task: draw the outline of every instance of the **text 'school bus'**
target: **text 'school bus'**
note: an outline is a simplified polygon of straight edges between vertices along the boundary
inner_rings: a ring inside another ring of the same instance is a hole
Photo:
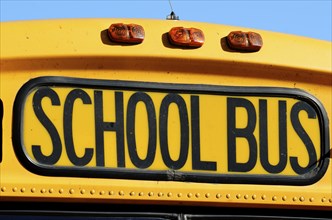
[[[0,218],[7,219],[131,219],[251,219],[332,219],[332,168],[331,161],[332,75],[332,42],[244,28],[175,20],[99,19],[73,20],[1,22],[1,95],[0,198]]]

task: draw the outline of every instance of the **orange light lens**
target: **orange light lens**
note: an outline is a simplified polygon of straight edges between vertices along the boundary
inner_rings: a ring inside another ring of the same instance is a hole
[[[204,43],[205,40],[203,32],[199,29],[194,28],[174,27],[168,33],[169,40],[171,44],[180,46],[189,47],[201,47]]]
[[[127,43],[134,44],[138,44],[143,42],[145,35],[144,29],[142,26],[135,24],[129,24],[117,23],[111,25],[108,30],[108,34],[111,40],[115,42]]]
[[[261,36],[258,33],[252,32],[232,31],[227,37],[227,41],[230,48],[235,50],[244,51],[255,52],[260,50],[263,45],[263,41]]]

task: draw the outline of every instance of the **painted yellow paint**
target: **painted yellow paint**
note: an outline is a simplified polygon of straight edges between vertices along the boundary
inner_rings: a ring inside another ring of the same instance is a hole
[[[27,199],[61,201],[71,199],[88,200],[98,202],[119,201],[117,202],[142,200],[147,203],[186,204],[201,204],[223,206],[239,205],[257,207],[277,207],[283,205],[305,209],[309,206],[314,209],[332,209],[332,167],[330,162],[324,175],[316,183],[304,186],[251,184],[219,184],[170,181],[116,179],[102,178],[55,177],[31,173],[19,162],[14,151],[12,136],[13,120],[18,116],[13,113],[13,103],[20,88],[31,79],[46,76],[53,76],[89,79],[181,84],[224,86],[271,87],[300,89],[318,99],[327,112],[327,118],[332,119],[332,43],[328,42],[260,30],[186,21],[165,21],[134,19],[93,19],[73,20],[58,20],[7,22],[1,22],[0,50],[1,62],[1,100],[3,104],[2,135],[2,159],[0,165],[0,200],[18,200]],[[141,44],[135,45],[118,44],[110,42],[106,31],[111,24],[120,22],[128,24],[133,23],[141,25],[145,30],[145,39]],[[169,44],[166,33],[173,27],[178,26],[198,28],[204,32],[205,42],[202,47],[193,49],[177,48]],[[263,37],[263,47],[258,53],[243,53],[229,50],[225,38],[230,32],[236,30],[257,32]],[[27,107],[24,117],[24,132],[25,145],[40,144],[37,139],[46,144],[50,140],[38,121],[34,118],[31,106],[33,91],[26,100]],[[208,136],[209,128],[214,137],[218,136],[212,116],[217,114],[216,109],[210,109],[215,99],[226,99],[215,95],[209,99],[207,94],[199,94],[201,101],[202,128],[201,133],[204,146],[215,139]],[[77,101],[74,108],[76,112],[81,108],[84,113],[76,113],[74,120],[83,121],[93,126],[92,118],[86,115],[92,114],[93,107],[87,108]],[[317,133],[311,137],[317,147],[321,133],[317,120],[310,121],[306,115],[301,115],[303,121],[308,120],[303,128]],[[54,113],[56,127],[61,130],[63,126],[61,105],[58,110],[45,100],[44,105],[49,107]],[[169,134],[177,136],[168,140],[179,146],[178,135],[179,131],[178,116],[174,113],[174,130]],[[268,99],[270,109],[268,115],[276,115],[278,97]],[[74,124],[75,135],[89,136],[90,132],[77,123]],[[217,161],[213,148],[201,154],[203,159],[209,161]],[[139,131],[138,144],[147,143],[146,132],[141,129],[139,121],[136,126]],[[63,104],[68,88],[55,88]],[[77,145],[93,145],[95,140],[91,137],[86,140],[77,140]],[[165,94],[157,94],[150,91],[151,98],[158,104]],[[154,169],[165,169],[158,153]],[[293,139],[292,133],[288,136],[290,143],[303,145],[302,141]],[[276,130],[274,117],[268,119],[271,129]],[[67,158],[62,158],[59,166],[70,165]],[[105,136],[105,142],[111,143],[114,139],[114,135]],[[108,155],[116,154],[114,147],[104,151]],[[292,107],[295,101],[286,97],[287,106]],[[257,110],[258,97],[250,98]],[[144,112],[144,106],[137,105],[137,112]],[[190,161],[183,169],[187,172],[191,170]],[[139,149],[138,153],[143,159],[145,149]],[[186,103],[189,103],[189,94],[183,94]],[[319,155],[331,158],[330,153],[324,155],[316,149]],[[145,121],[147,116],[142,113],[139,119]],[[112,99],[112,92],[108,91],[104,94]],[[293,171],[288,168],[287,175],[294,175]],[[93,91],[85,88],[86,92],[91,96]],[[124,92],[127,100],[131,92]],[[262,173],[261,166],[254,173]],[[115,166],[109,160],[106,166]],[[277,136],[271,135],[271,140],[276,140]],[[331,150],[331,140],[326,144]],[[105,106],[106,113],[112,106]],[[110,115],[108,120],[112,120],[115,115]],[[292,148],[289,153],[298,151]],[[270,161],[276,161],[273,155]],[[28,148],[27,153],[33,158]],[[171,113],[177,109],[170,108]],[[328,135],[331,139],[331,128]],[[239,160],[247,160],[239,156]],[[244,117],[243,124],[248,119]],[[129,163],[128,167],[135,167]],[[90,166],[96,165],[91,162]]]

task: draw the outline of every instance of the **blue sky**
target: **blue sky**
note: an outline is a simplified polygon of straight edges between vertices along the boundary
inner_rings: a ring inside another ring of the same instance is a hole
[[[187,20],[214,23],[252,28],[292,34],[325,40],[332,41],[332,0],[289,0],[268,1],[260,0],[255,1],[247,0],[235,0],[231,1],[223,0],[215,0],[211,1],[207,0],[170,0],[174,11],[179,16],[181,20]],[[66,18],[141,18],[164,19],[171,11],[170,5],[168,0],[151,0],[147,1],[133,0],[124,0],[120,1],[112,0],[93,1],[89,0],[37,0],[33,1],[25,0],[1,0],[1,21]]]

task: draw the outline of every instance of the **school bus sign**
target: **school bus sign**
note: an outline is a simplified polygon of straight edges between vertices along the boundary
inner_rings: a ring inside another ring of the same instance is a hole
[[[43,175],[77,176],[153,180],[166,180],[219,183],[248,183],[304,185],[313,183],[322,177],[328,167],[328,160],[324,160],[324,156],[328,150],[328,128],[325,110],[318,100],[302,90],[270,87],[227,87],[223,86],[176,84],[102,80],[59,77],[41,77],[29,81],[21,89],[16,98],[14,108],[15,112],[13,137],[16,152],[24,166],[33,172]]]

